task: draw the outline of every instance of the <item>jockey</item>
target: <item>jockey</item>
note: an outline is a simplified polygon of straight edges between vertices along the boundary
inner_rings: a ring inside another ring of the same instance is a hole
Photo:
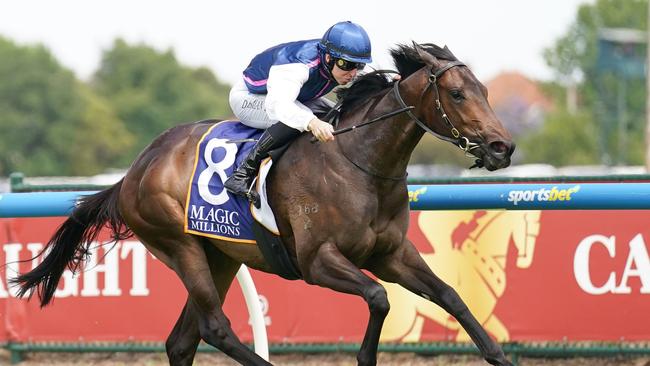
[[[321,142],[334,140],[332,125],[319,119],[314,115],[314,111],[329,110],[333,104],[323,96],[336,86],[348,84],[366,64],[371,62],[371,44],[366,32],[360,25],[347,21],[337,23],[328,29],[320,40],[316,39],[286,43],[272,47],[255,56],[243,73],[243,78],[232,87],[229,98],[230,105],[236,117],[243,123],[248,126],[265,130],[254,147],[242,163],[224,183],[225,188],[232,193],[247,197],[259,208],[259,197],[255,190],[249,188],[259,169],[261,161],[267,156],[268,152],[289,142],[305,131],[309,131]]]

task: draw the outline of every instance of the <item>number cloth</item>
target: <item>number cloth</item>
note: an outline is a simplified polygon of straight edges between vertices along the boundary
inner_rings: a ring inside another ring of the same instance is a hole
[[[237,142],[239,140],[256,140],[264,131],[245,126],[238,121],[223,121],[216,124],[207,131],[197,145],[195,163],[189,187],[185,210],[185,232],[215,238],[236,242],[255,244],[255,238],[252,228],[254,218],[272,232],[279,234],[272,212],[266,199],[264,180],[271,166],[270,159],[261,167],[256,186],[262,200],[261,209],[257,209],[245,198],[231,194],[224,188],[223,183],[241,163],[253,146],[255,141]]]

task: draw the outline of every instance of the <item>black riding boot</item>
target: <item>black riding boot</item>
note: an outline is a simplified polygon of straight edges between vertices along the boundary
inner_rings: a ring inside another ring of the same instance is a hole
[[[289,142],[299,135],[300,131],[292,128],[280,122],[278,122],[270,127],[261,135],[256,144],[241,164],[235,171],[224,183],[224,187],[229,191],[234,194],[246,197],[258,208],[260,208],[260,198],[258,193],[252,188],[249,193],[249,188],[253,180],[257,175],[262,160],[268,156],[268,152]]]

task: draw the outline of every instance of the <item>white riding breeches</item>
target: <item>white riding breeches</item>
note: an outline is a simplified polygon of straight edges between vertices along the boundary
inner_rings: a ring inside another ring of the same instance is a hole
[[[239,80],[232,88],[229,95],[229,100],[230,106],[235,116],[244,124],[250,127],[261,129],[265,129],[278,122],[277,120],[270,119],[266,111],[265,104],[266,94],[254,94],[249,91],[243,80]],[[298,107],[311,113],[315,111],[322,111],[332,107],[335,104],[322,96],[321,98],[307,102],[306,105],[298,101],[294,102]],[[295,126],[283,121],[285,124],[300,131],[304,131],[303,126]]]

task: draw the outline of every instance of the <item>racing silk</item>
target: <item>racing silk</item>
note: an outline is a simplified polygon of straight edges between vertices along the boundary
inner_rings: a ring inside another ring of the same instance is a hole
[[[330,78],[328,71],[322,66],[323,60],[317,48],[318,40],[300,41],[282,44],[268,49],[255,56],[243,73],[243,77],[247,88],[252,94],[266,94],[265,107],[267,113],[271,119],[281,121],[292,127],[306,131],[308,123],[316,116],[307,108],[303,108],[295,101],[302,103],[319,98],[331,91],[338,84]]]

